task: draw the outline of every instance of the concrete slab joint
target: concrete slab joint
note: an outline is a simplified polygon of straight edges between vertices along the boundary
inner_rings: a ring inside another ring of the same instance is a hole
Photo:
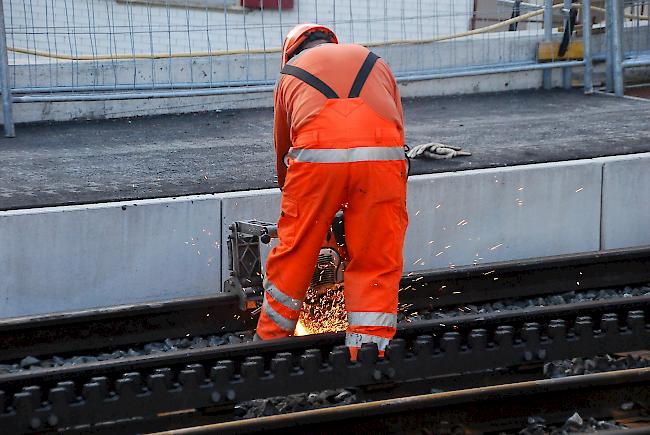
[[[614,158],[607,158],[597,159],[603,163],[603,181],[602,230],[602,249],[613,249],[647,245],[650,245],[650,153],[644,153]]]

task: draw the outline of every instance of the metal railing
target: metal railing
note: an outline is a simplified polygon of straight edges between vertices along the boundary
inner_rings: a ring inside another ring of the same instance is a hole
[[[611,0],[606,3],[607,25],[607,90],[613,92],[618,96],[623,96],[625,87],[625,69],[635,67],[650,66],[650,28],[649,24],[650,6],[650,0]]]
[[[331,26],[344,42],[362,43],[371,47],[389,63],[400,82],[543,69],[545,87],[551,87],[551,69],[563,67],[565,88],[571,86],[572,68],[585,66],[585,90],[591,91],[592,44],[591,26],[586,26],[580,39],[573,33],[572,40],[583,39],[585,59],[537,61],[537,43],[562,40],[560,29],[570,23],[572,9],[579,10],[582,21],[592,22],[592,10],[599,11],[598,0],[584,0],[580,3],[565,0],[292,0],[3,0],[6,32],[0,27],[0,63],[6,135],[12,135],[11,103],[113,100],[199,96],[263,92],[271,90],[278,74],[280,46],[287,31],[299,22],[317,22]],[[637,9],[626,9],[626,13],[636,13],[638,32],[648,31],[643,9],[648,1],[636,1]],[[619,49],[628,55],[643,47],[626,41]],[[620,62],[641,62],[645,57],[625,57],[619,53]],[[624,0],[607,0],[610,5]]]

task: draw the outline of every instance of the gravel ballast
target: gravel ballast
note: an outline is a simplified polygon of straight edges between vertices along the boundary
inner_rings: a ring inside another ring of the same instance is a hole
[[[409,311],[409,307],[401,307],[398,316],[398,322],[405,323],[432,320],[441,320],[466,315],[477,315],[501,312],[514,312],[537,307],[566,305],[579,303],[645,296],[650,296],[650,283],[642,286],[633,287],[627,286],[613,289],[593,290],[582,292],[574,291],[542,297],[519,299],[510,299],[480,304],[473,304],[430,310]],[[91,355],[78,355],[70,357],[55,356],[44,358],[28,356],[19,361],[13,361],[0,365],[0,374],[67,366],[121,359],[126,357],[151,355],[168,352],[215,347],[230,344],[251,343],[254,331],[247,331],[237,334],[229,333],[222,335],[198,336],[189,336],[178,338],[169,338],[161,342],[155,342],[123,349],[118,349]],[[603,366],[603,360],[587,359],[583,362],[562,362],[547,368],[553,377],[564,371],[590,373],[593,364]],[[618,362],[610,362],[608,367],[618,367],[625,364]]]

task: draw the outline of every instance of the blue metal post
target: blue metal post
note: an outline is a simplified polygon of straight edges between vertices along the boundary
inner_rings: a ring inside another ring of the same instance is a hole
[[[4,124],[4,132],[6,137],[15,137],[15,129],[13,121],[12,106],[12,94],[11,87],[9,83],[8,68],[8,60],[6,40],[6,33],[4,17],[3,2],[0,0],[0,86],[2,97]]]
[[[593,93],[593,74],[592,43],[592,25],[591,0],[583,0],[582,18],[583,30],[584,60],[585,64],[584,69],[584,90],[585,94],[589,94]]]
[[[606,41],[607,45],[606,50],[606,88],[607,92],[614,92],[614,84],[613,73],[614,69],[613,65],[614,63],[612,55],[613,55],[613,29],[614,25],[612,7],[613,3],[612,0],[605,0],[606,18]]]
[[[613,77],[614,91],[615,95],[623,97],[624,93],[623,60],[622,33],[624,15],[623,12],[623,5],[622,0],[610,0],[612,4],[611,8],[612,14],[612,52],[611,56],[613,69]]]

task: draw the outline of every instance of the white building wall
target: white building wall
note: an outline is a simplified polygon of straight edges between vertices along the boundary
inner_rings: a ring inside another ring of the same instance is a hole
[[[255,49],[281,47],[283,35],[298,22],[317,22],[332,26],[344,42],[365,42],[398,39],[430,38],[437,35],[461,32],[469,28],[473,0],[296,0],[293,10],[252,10],[246,13],[224,10],[204,9],[137,4],[114,0],[3,0],[9,46],[74,55],[143,54]],[[21,55],[9,52],[10,62],[16,63],[37,62],[50,62],[47,58]]]

